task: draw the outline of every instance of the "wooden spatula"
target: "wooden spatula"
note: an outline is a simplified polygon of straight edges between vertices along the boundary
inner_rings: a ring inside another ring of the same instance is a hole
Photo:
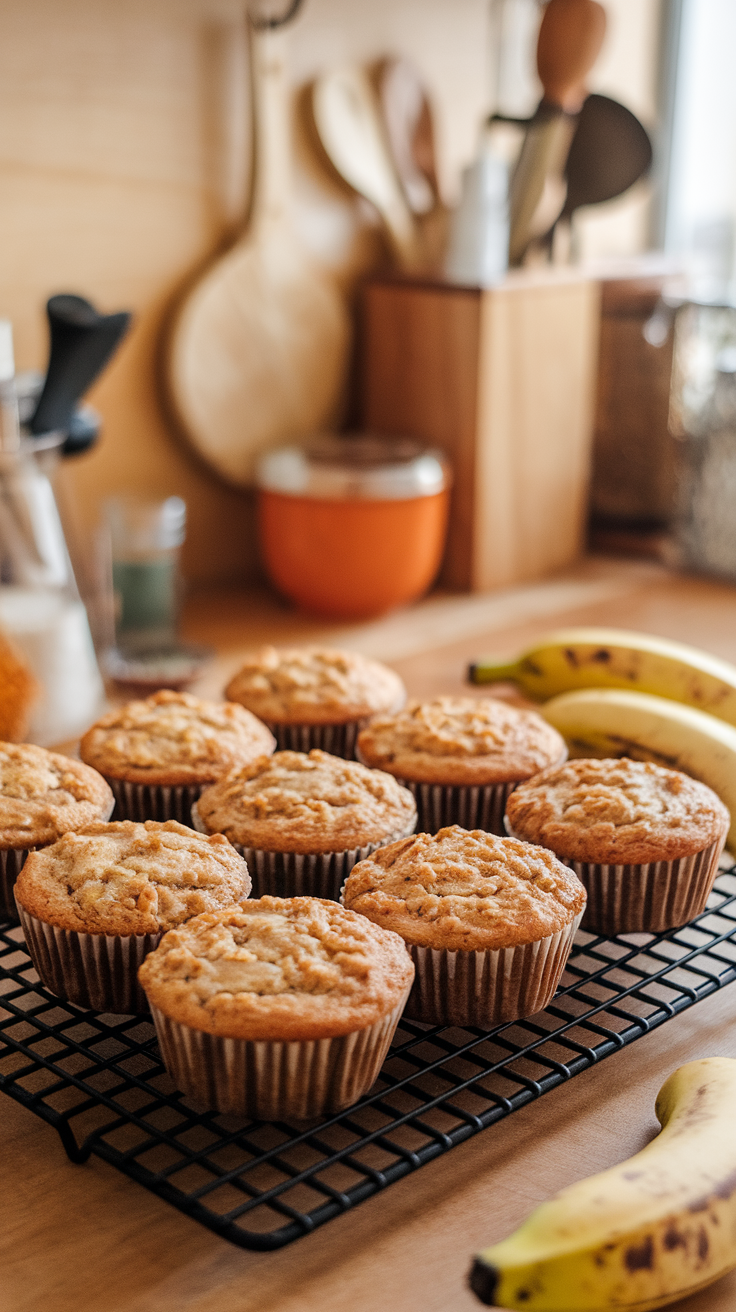
[[[312,98],[314,120],[322,144],[335,169],[353,189],[371,201],[383,219],[398,262],[405,268],[415,268],[422,259],[417,229],[394,166],[382,119],[376,92],[367,71],[356,66],[345,66],[322,76],[314,84]]]
[[[415,215],[422,216],[431,212],[437,204],[439,191],[436,168],[432,111],[421,77],[410,60],[404,57],[389,57],[380,61],[375,70],[375,81],[392,158],[410,208]]]
[[[252,25],[252,65],[255,115],[255,184],[251,222],[245,236],[208,270],[182,303],[170,340],[168,376],[173,404],[184,429],[197,452],[228,481],[241,486],[249,483],[257,453],[286,439],[297,439],[334,424],[340,411],[350,339],[350,324],[343,296],[332,274],[313,260],[299,240],[290,216],[290,134],[285,62],[285,31]]]

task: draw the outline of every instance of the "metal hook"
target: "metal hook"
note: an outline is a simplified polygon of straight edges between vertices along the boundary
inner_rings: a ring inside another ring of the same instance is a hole
[[[279,16],[257,16],[260,8],[275,8],[275,0],[266,0],[265,6],[262,0],[249,0],[247,7],[248,19],[255,30],[272,30],[284,26],[293,19],[301,6],[302,0],[290,0],[285,13]]]

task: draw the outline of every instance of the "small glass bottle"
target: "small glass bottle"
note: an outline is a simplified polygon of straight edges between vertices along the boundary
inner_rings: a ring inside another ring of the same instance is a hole
[[[176,642],[180,602],[179,553],[185,536],[186,506],[181,498],[174,496],[158,501],[130,495],[111,498],[105,505],[105,515],[110,534],[115,615],[115,644],[121,655],[130,658],[146,657],[172,648]]]

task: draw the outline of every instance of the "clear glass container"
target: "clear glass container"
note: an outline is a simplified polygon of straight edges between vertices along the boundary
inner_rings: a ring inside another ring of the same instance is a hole
[[[28,740],[48,747],[74,738],[97,717],[105,697],[92,641],[86,611],[77,589],[51,484],[38,462],[35,443],[23,441],[16,452],[0,451],[0,628],[12,640],[39,684],[39,692],[30,709]]]
[[[29,439],[21,434],[13,365],[12,334],[9,322],[0,320],[0,629],[10,638],[36,680],[39,689],[30,709],[27,740],[49,747],[72,740],[98,716],[104,700],[104,690],[92,642],[86,610],[78,592],[52,486],[45,470],[65,436],[51,433],[39,439]]]
[[[182,499],[174,496],[161,500],[126,495],[108,499],[104,508],[110,539],[115,618],[115,645],[125,656],[141,656],[171,648],[176,641],[181,595],[179,562],[180,548],[185,538],[186,506]]]
[[[678,308],[675,321],[675,338],[670,403],[670,428],[677,441],[677,501],[673,526],[680,560],[688,568],[736,580],[736,310],[733,306],[687,303]]]

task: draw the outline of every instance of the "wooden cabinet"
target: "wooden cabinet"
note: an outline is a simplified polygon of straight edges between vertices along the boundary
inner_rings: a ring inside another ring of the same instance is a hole
[[[594,520],[625,525],[662,526],[671,518],[675,492],[675,463],[674,440],[668,432],[669,387],[672,362],[672,332],[661,347],[653,346],[644,337],[643,328],[655,309],[663,283],[663,278],[605,280],[601,286],[601,320],[600,353],[594,432],[591,492],[591,509]]]

